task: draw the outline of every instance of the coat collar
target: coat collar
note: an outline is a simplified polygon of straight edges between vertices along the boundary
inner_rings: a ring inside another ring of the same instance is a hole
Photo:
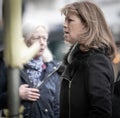
[[[64,60],[65,65],[71,64],[74,59],[76,59],[80,60],[86,57],[94,54],[99,53],[106,55],[107,55],[106,51],[107,53],[107,48],[103,47],[103,48],[94,49],[92,48],[88,51],[83,52],[83,51],[80,50],[80,44],[76,43],[72,46],[71,47],[67,54],[65,55]]]

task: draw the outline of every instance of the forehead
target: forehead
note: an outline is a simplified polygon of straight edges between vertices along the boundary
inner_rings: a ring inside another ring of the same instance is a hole
[[[77,14],[70,12],[65,16],[65,20],[72,19],[76,19],[80,20],[80,18]]]
[[[36,28],[35,29],[32,34],[33,35],[40,35],[47,36],[48,34],[47,29],[43,27],[39,26]]]
[[[64,9],[63,9],[62,13],[64,14],[65,18],[71,18],[78,17],[79,19],[79,15],[76,9],[74,8],[76,7],[68,7]]]
[[[73,12],[69,12],[64,16],[67,17],[74,17],[79,16]]]
[[[78,13],[76,10],[69,9],[71,10],[67,9],[68,10],[64,11],[64,15],[67,16],[76,15],[77,17]]]

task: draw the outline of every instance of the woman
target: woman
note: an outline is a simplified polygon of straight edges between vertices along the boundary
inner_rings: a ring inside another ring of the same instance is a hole
[[[102,12],[99,7],[94,4],[94,3],[87,1],[83,1],[81,2],[75,2],[67,5],[63,8],[61,12],[65,15],[64,30],[64,37],[65,41],[71,44],[72,44],[72,46],[69,51],[65,57],[64,61],[65,67],[66,65],[65,70],[62,75],[62,79],[60,95],[60,118],[111,118],[112,114],[112,95],[113,91],[114,73],[112,65],[112,61],[116,54],[116,47],[114,42],[110,31],[107,25],[104,17]]]
[[[59,89],[60,81],[59,76],[57,72],[59,65],[57,62],[53,61],[52,55],[48,49],[47,46],[48,33],[46,28],[44,27],[46,26],[38,25],[36,28],[36,25],[33,25],[33,27],[30,23],[31,26],[25,26],[24,29],[28,28],[26,29],[28,30],[23,30],[24,37],[26,42],[28,46],[31,46],[34,42],[38,41],[40,43],[40,47],[41,47],[39,51],[33,59],[24,66],[24,70],[22,71],[21,72],[21,85],[19,89],[19,94],[22,102],[25,108],[24,113],[24,118],[58,118],[59,116]]]
[[[46,26],[31,24],[27,24],[29,25],[24,26],[23,30],[23,34],[26,42],[28,46],[31,46],[34,42],[38,41],[40,44],[40,49],[39,51],[33,59],[25,65],[23,70],[21,70],[20,74],[21,80],[21,84],[19,88],[19,95],[21,99],[21,102],[24,107],[23,117],[26,118],[59,118],[59,95],[60,81],[58,73],[59,63],[56,61],[54,61],[52,55],[48,49],[47,46],[48,33],[46,28],[44,27]],[[1,77],[0,86],[0,109],[8,108],[7,107],[7,98],[8,98],[6,94],[6,72],[5,65],[3,60],[3,56],[1,57],[0,58],[0,67],[1,72],[0,74],[2,78]]]

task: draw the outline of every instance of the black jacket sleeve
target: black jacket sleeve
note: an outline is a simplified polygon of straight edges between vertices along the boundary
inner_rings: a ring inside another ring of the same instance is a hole
[[[114,74],[111,62],[110,61],[107,57],[100,54],[92,56],[90,60],[89,61],[88,73],[87,78],[88,78],[87,83],[88,87],[88,96],[90,100],[90,108],[89,117],[87,118],[111,118],[112,114],[112,98],[113,88]]]

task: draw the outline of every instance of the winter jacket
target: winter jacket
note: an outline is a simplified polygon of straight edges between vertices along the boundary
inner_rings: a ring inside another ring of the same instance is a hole
[[[114,92],[112,100],[112,118],[120,118],[120,71],[119,69],[118,75],[115,82],[114,83]]]
[[[58,73],[59,63],[57,61],[53,61],[52,57],[51,56],[50,58],[51,54],[47,52],[47,57],[45,54],[43,55],[44,61],[46,65],[46,67],[45,71],[42,73],[43,79],[44,80],[40,87],[38,88],[40,92],[40,97],[36,102],[32,102],[23,100],[21,100],[21,104],[23,105],[25,109],[23,113],[23,117],[26,118],[59,118],[59,95],[60,83],[61,81],[59,77],[60,77]],[[6,68],[3,59],[3,55],[0,59],[0,110],[8,107],[7,104],[7,98],[8,98],[6,93],[7,89],[6,88],[7,84],[6,77]],[[27,75],[24,70],[19,71],[21,72],[20,73],[21,84],[29,84],[31,88],[32,86],[29,80]]]
[[[56,72],[58,69],[58,68],[54,62],[50,62],[46,64],[47,67],[45,72],[44,73],[43,83],[38,88],[40,92],[40,97],[37,101],[33,102],[26,101],[22,101],[23,106],[24,104],[25,109],[24,114],[24,118],[59,118],[59,93],[60,83],[60,79],[58,73]],[[26,73],[23,70],[21,73],[21,79],[22,84],[29,84],[31,88],[33,86],[31,85],[30,84],[30,83]]]
[[[60,118],[111,118],[112,114],[112,97],[113,91],[114,73],[112,65],[110,60],[106,55],[105,50],[101,49],[90,49],[89,51],[85,52],[81,52],[79,48],[79,45],[77,45],[74,50],[72,47],[69,52],[66,56],[64,61],[66,65],[66,68],[62,75],[62,80],[60,94]]]

